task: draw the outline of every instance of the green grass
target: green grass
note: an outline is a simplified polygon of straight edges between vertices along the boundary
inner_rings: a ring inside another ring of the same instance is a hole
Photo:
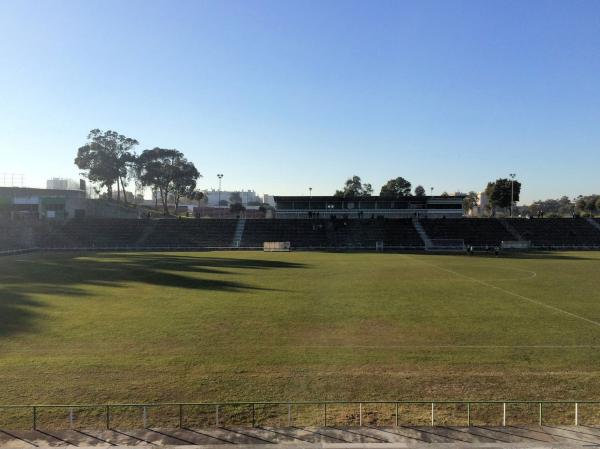
[[[212,252],[208,253],[148,253],[32,254],[0,258],[0,403],[95,403],[109,401],[186,401],[358,399],[598,399],[600,384],[600,253],[591,252],[538,254],[506,258],[433,255],[315,253]]]

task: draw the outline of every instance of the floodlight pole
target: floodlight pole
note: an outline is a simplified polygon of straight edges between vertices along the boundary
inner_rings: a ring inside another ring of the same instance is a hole
[[[311,206],[312,194],[312,187],[309,187],[309,210],[311,210]]]
[[[511,219],[513,216],[514,196],[514,182],[516,175],[515,173],[514,173],[509,174],[509,175],[511,179],[511,197],[510,214]]]
[[[218,197],[218,208],[222,207],[221,206],[221,184],[223,176],[223,174],[217,174],[218,180],[219,180]]]

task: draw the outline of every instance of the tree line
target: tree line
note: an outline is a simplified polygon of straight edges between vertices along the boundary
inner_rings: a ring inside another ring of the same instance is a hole
[[[364,183],[360,176],[355,175],[347,180],[341,190],[336,190],[333,196],[340,198],[345,198],[349,199],[370,197],[373,193],[373,189],[371,183]],[[379,196],[385,198],[391,199],[396,198],[413,196],[411,188],[412,184],[403,177],[397,177],[386,182],[381,188]],[[425,196],[426,192],[423,186],[419,185],[414,189],[414,196],[419,197]]]
[[[488,197],[490,212],[499,208],[507,210],[510,208],[511,201],[518,202],[520,198],[521,186],[520,181],[504,178],[500,178],[495,181],[487,183],[485,191]],[[418,185],[413,192],[411,182],[402,177],[399,177],[389,180],[381,187],[379,197],[390,199],[408,197],[422,197],[426,195],[426,190],[422,185]],[[355,175],[347,180],[341,190],[336,190],[334,197],[353,199],[369,197],[373,195],[373,189],[371,184],[363,182],[360,176]],[[471,191],[465,195],[463,202],[463,211],[467,212],[477,205],[478,201],[478,196],[477,192]],[[449,196],[448,192],[443,192],[441,196]]]
[[[151,188],[156,198],[160,198],[164,213],[169,214],[168,204],[170,198],[174,201],[176,211],[180,201],[184,197],[198,201],[203,198],[204,194],[196,189],[197,180],[202,176],[193,163],[187,159],[183,153],[177,150],[157,147],[145,150],[138,155],[134,150],[139,143],[136,139],[130,138],[111,130],[105,131],[98,129],[92,129],[87,138],[88,142],[77,150],[77,155],[74,162],[88,180],[106,189],[107,198],[113,199],[115,185],[117,192],[117,200],[127,202],[126,186],[131,182],[136,183],[142,189],[146,187]]]
[[[518,206],[518,213],[522,216],[538,216],[543,213],[545,217],[556,217],[579,216],[588,217],[600,214],[600,195],[594,194],[585,196],[581,195],[572,199],[566,196],[556,199],[538,200],[528,205]]]

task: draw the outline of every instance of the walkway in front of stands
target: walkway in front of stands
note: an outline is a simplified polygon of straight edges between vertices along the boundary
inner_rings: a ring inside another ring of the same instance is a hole
[[[583,446],[600,446],[600,427],[581,426],[514,426],[492,427],[488,426],[454,427],[449,426],[421,427],[404,426],[398,427],[276,427],[260,427],[256,428],[228,427],[193,429],[164,429],[160,428],[129,430],[114,429],[108,430],[48,430],[20,431],[0,430],[0,449],[60,446],[93,447],[156,446],[199,446],[210,447],[234,444],[254,449],[271,448],[276,445],[309,449],[316,447],[337,449],[348,448],[399,448],[425,446],[429,448],[441,446],[448,449],[467,448],[549,448]]]

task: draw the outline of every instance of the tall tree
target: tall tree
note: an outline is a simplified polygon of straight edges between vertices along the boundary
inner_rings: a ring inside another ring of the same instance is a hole
[[[586,204],[587,204],[586,200],[583,196],[579,196],[576,201],[576,207],[577,211],[582,212],[586,209]]]
[[[466,214],[467,213],[473,209],[477,204],[478,196],[476,192],[472,191],[470,191],[465,197],[463,200],[463,210]]]
[[[203,206],[201,205],[206,204],[208,198],[207,197],[203,192],[198,190],[195,190],[191,192],[186,196],[192,201],[196,201],[198,204],[198,206]]]
[[[240,202],[232,202],[229,207],[230,207],[230,211],[233,213],[240,213],[246,210],[245,206]]]
[[[401,177],[397,177],[397,178],[389,180],[386,184],[382,186],[380,193],[380,197],[391,198],[396,198],[410,196],[411,194],[411,183],[405,179]]]
[[[107,188],[108,197],[112,199],[112,186],[117,183],[117,200],[120,200],[122,190],[125,203],[127,199],[125,193],[126,179],[135,160],[134,147],[138,145],[138,141],[111,130],[103,131],[94,128],[88,135],[88,143],[78,149],[78,154],[74,161],[77,166],[84,171],[84,175],[92,182],[98,183],[103,187]]]
[[[241,193],[238,191],[234,191],[230,196],[229,200],[230,204],[241,204],[243,203]]]
[[[426,192],[423,186],[422,185],[418,185],[415,189],[414,192],[415,196],[420,197],[422,197],[426,195]]]
[[[139,179],[146,186],[150,186],[159,193],[165,214],[169,215],[168,204],[169,195],[172,195],[177,208],[181,197],[191,193],[196,187],[196,182],[200,175],[194,164],[188,161],[180,151],[173,149],[165,149],[157,147],[151,150],[146,150],[136,159],[136,165]]]
[[[598,209],[598,201],[600,198],[600,196],[596,195],[590,195],[586,196],[582,196],[578,197],[578,199],[576,203],[576,207],[578,211],[591,215],[595,213]]]
[[[74,161],[78,168],[82,170],[82,175],[86,177],[91,183],[96,183],[102,188],[107,188],[106,197],[112,200],[113,193],[112,188],[118,177],[118,170],[114,159],[104,147],[95,142],[91,142],[78,149],[77,155]],[[100,193],[100,190],[96,190]]]
[[[355,175],[353,177],[348,179],[345,183],[343,190],[337,190],[334,195],[335,197],[348,198],[359,198],[368,197],[372,195],[373,190],[371,184],[367,183],[363,184],[361,178]]]
[[[508,208],[511,206],[511,195],[513,198],[515,203],[518,202],[520,197],[521,183],[515,180],[513,186],[513,180],[502,178],[497,180],[494,182],[489,182],[485,191],[488,197],[489,202],[493,207]]]
[[[177,211],[181,198],[192,195],[196,188],[197,180],[201,176],[193,163],[181,158],[175,166],[172,190],[174,197],[175,211]]]

